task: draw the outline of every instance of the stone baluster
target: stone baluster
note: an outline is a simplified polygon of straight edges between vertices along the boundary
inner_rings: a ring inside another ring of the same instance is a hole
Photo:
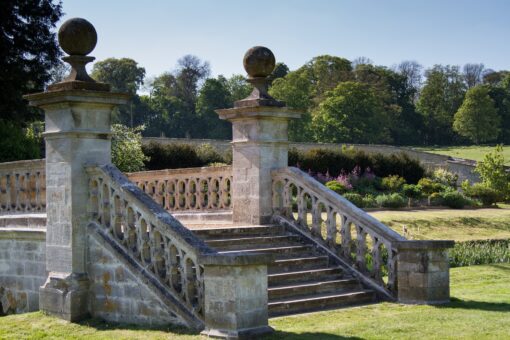
[[[300,113],[288,108],[281,102],[274,99],[267,93],[268,85],[268,77],[275,67],[275,58],[273,54],[268,48],[258,46],[252,48],[246,52],[243,62],[248,75],[248,80],[255,88],[248,98],[234,102],[234,108],[217,110],[220,118],[232,122],[233,132],[233,188],[232,192],[233,206],[233,219],[234,223],[259,224],[266,224],[270,222],[272,215],[272,192],[271,169],[279,168],[288,166],[288,120],[300,118]]]
[[[88,21],[74,17],[63,24],[58,33],[59,44],[69,56],[62,58],[72,66],[71,74],[62,82],[50,85],[46,92],[26,96],[31,105],[41,108],[45,111],[46,170],[47,234],[46,247],[47,269],[49,273],[46,283],[40,289],[40,310],[74,322],[88,315],[88,288],[89,282],[86,272],[86,228],[90,217],[87,210],[88,192],[88,177],[84,169],[85,164],[106,164],[111,162],[110,123],[112,111],[116,105],[125,104],[128,98],[127,94],[111,93],[108,84],[98,83],[88,76],[85,65],[95,59],[87,55],[96,47],[97,35],[94,28]]]

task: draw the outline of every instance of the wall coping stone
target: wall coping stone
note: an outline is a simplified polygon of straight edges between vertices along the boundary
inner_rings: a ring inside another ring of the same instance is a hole
[[[41,228],[0,228],[0,239],[28,240],[46,241],[46,230]]]
[[[456,242],[452,240],[407,240],[405,241],[398,241],[394,243],[395,247],[400,250],[428,250],[443,249],[452,248]]]

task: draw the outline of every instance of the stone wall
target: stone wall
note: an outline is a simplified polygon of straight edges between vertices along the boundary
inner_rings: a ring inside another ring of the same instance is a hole
[[[388,145],[366,144],[344,144],[310,143],[302,143],[290,142],[289,148],[295,148],[299,150],[309,150],[315,148],[338,149],[345,145],[349,147],[352,146],[357,149],[362,150],[368,153],[380,153],[385,155],[389,155],[403,152],[413,158],[419,159],[426,169],[431,170],[439,168],[445,168],[458,174],[459,176],[459,183],[467,178],[471,182],[476,182],[480,181],[479,176],[473,172],[476,162],[469,160],[454,158],[448,156],[419,151],[408,147],[401,147]],[[231,148],[231,141],[225,140],[197,139],[171,138],[155,137],[145,137],[142,144],[148,144],[151,142],[156,142],[164,145],[181,143],[196,146],[207,143],[216,148],[222,154]]]
[[[90,298],[89,307],[92,315],[108,321],[127,323],[151,325],[178,324],[185,324],[156,293],[149,288],[148,282],[144,281],[141,275],[135,273],[130,266],[115,253],[105,241],[94,235],[88,235],[88,271],[90,282]]]
[[[45,229],[40,227],[22,227],[2,226],[0,229],[0,315],[29,312],[39,310],[39,287],[43,285],[47,276],[45,260]]]

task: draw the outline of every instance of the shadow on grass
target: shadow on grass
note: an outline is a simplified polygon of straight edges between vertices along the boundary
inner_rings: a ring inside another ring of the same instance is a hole
[[[310,340],[314,340],[318,339],[323,340],[335,340],[348,339],[359,340],[364,338],[357,337],[353,337],[337,335],[325,333],[318,332],[314,332],[296,333],[280,331],[276,331],[276,332],[269,336],[265,337],[261,339],[267,340],[278,339],[278,340],[283,339]]]
[[[93,318],[91,319],[87,319],[79,322],[80,325],[93,328],[99,331],[118,330],[143,331],[159,331],[167,333],[171,333],[181,335],[198,335],[199,331],[194,330],[179,326],[165,325],[167,326],[154,326],[142,325],[128,324],[112,322],[108,322],[100,319]]]
[[[502,302],[503,303],[493,302],[478,301],[470,300],[464,300],[452,297],[450,304],[439,305],[435,305],[436,308],[452,308],[457,309],[476,310],[487,311],[506,312],[510,312],[510,304]]]
[[[490,266],[501,270],[510,271],[510,266],[506,265],[507,266],[500,264],[494,264],[490,265]]]

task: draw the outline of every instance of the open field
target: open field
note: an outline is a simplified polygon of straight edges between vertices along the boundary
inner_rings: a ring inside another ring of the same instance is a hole
[[[416,150],[423,151],[455,157],[479,161],[483,160],[485,154],[494,150],[496,148],[489,146],[452,146],[450,147],[439,147],[435,148],[431,147],[419,147],[415,148]],[[506,163],[506,165],[510,165],[510,146],[508,145],[503,147],[503,153]]]
[[[276,329],[276,333],[267,339],[341,339],[345,338],[360,339],[421,339],[425,338],[446,339],[504,339],[510,337],[510,324],[508,320],[510,313],[510,264],[501,264],[458,268],[451,269],[452,299],[451,304],[440,306],[408,306],[391,303],[384,303],[347,309],[314,313],[271,319],[270,324]],[[133,326],[113,325],[96,320],[73,324],[36,312],[27,314],[9,316],[0,318],[0,339],[170,339],[174,340],[195,339],[203,339],[199,335],[180,329],[143,329]]]
[[[370,212],[371,215],[389,226],[402,235],[404,225],[410,233],[406,237],[414,239],[451,239],[459,241],[482,239],[489,239],[510,238],[510,206],[501,204],[499,208],[475,209],[470,210],[466,209],[457,210],[449,209],[433,209],[421,210],[399,211],[389,210]]]

